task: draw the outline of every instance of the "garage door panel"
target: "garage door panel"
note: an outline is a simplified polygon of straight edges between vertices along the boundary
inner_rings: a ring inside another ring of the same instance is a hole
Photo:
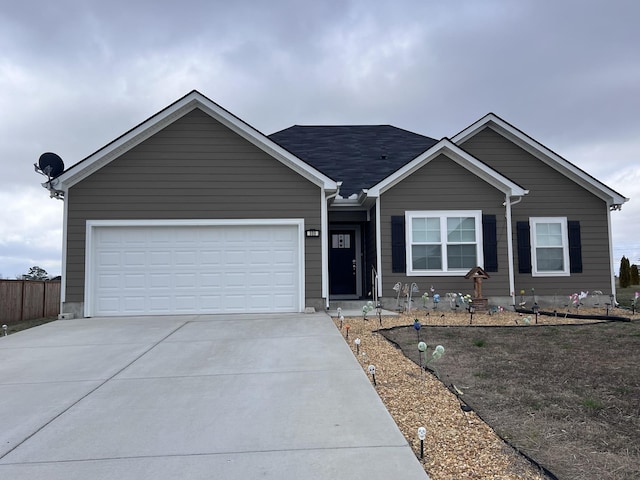
[[[221,264],[222,258],[222,252],[219,250],[202,250],[200,253],[200,257],[199,262],[201,265],[212,266],[217,266]]]
[[[146,265],[146,256],[144,251],[126,251],[124,254],[124,258],[123,260],[126,265],[130,267],[137,267]]]
[[[127,295],[124,299],[123,306],[126,311],[130,311],[133,313],[140,313],[144,312],[146,307],[145,302],[146,298],[145,296],[141,296]]]
[[[277,286],[290,288],[293,292],[296,287],[295,282],[295,277],[293,274],[286,272],[279,272],[274,275],[274,282]]]
[[[218,273],[200,273],[200,286],[207,289],[208,292],[211,289],[221,289],[222,287],[221,278],[222,280],[222,274]]]
[[[300,307],[299,295],[300,267],[298,225],[216,226],[204,226],[94,227],[93,254],[92,315],[249,312],[264,311],[298,311]]]
[[[111,297],[107,296],[102,296],[99,301],[98,308],[102,311],[107,313],[104,314],[117,314],[121,309],[120,298],[116,296]]]
[[[154,288],[156,289],[161,288],[165,289],[171,287],[171,275],[168,273],[149,273],[147,278],[148,278],[150,288]]]
[[[149,262],[150,266],[170,266],[172,262],[172,258],[171,251],[162,249],[164,250],[150,250],[148,253]]]
[[[124,274],[123,276],[124,284],[125,288],[129,289],[133,288],[146,289],[146,275],[142,274]]]
[[[120,274],[99,274],[97,283],[99,288],[105,291],[109,289],[120,289]]]
[[[294,308],[296,297],[292,294],[277,294],[273,296],[273,301],[274,309],[279,310],[284,310]]]

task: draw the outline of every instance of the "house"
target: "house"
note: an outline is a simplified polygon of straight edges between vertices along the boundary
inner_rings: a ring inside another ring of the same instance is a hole
[[[422,291],[433,285],[439,292],[466,292],[474,287],[463,276],[476,265],[491,275],[482,288],[492,302],[510,305],[517,290],[533,288],[541,298],[583,290],[614,292],[610,214],[628,200],[492,113],[452,137],[438,140],[390,126],[297,126],[266,136],[195,90],[182,98],[54,178],[48,186],[65,201],[64,224],[62,311],[77,316],[96,316],[248,312],[300,312],[307,307],[326,308],[332,300],[366,298],[376,293],[391,303],[395,283],[416,282]]]

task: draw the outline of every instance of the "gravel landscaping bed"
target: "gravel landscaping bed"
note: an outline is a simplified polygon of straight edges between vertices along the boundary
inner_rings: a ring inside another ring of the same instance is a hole
[[[341,326],[339,319],[334,319],[364,371],[374,383],[368,369],[369,365],[375,365],[375,387],[379,395],[429,475],[433,480],[484,479],[549,479],[542,470],[502,440],[495,431],[473,411],[463,411],[463,402],[455,395],[430,371],[426,371],[404,355],[398,347],[386,339],[378,330],[412,325],[415,317],[425,326],[461,326],[470,324],[470,315],[466,312],[442,311],[415,311],[398,317],[382,317],[382,327],[378,318],[371,314],[366,320],[361,317],[346,318]],[[533,316],[511,312],[503,312],[497,315],[477,314],[473,316],[473,325],[499,326],[534,325],[536,320]],[[547,317],[541,316],[536,321],[542,325],[585,323],[585,320],[564,318],[560,315]],[[424,447],[424,458],[420,458],[420,443],[416,430],[423,425],[427,431]],[[429,342],[428,359],[435,347]],[[437,368],[438,361],[434,361],[429,366]],[[415,331],[417,344],[420,331]],[[355,338],[360,339],[360,345],[356,345]]]

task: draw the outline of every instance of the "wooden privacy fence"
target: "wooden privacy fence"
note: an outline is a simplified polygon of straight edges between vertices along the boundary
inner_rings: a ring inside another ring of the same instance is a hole
[[[15,323],[20,321],[46,317],[55,317],[59,314],[61,285],[60,281],[7,280],[6,280],[0,279],[0,323],[5,324]]]

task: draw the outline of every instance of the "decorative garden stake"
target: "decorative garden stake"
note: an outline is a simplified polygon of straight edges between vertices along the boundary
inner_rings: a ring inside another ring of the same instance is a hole
[[[535,315],[535,324],[538,324],[539,310],[539,305],[536,303],[534,303],[533,308],[532,308]]]
[[[351,325],[347,324],[346,323],[345,328],[346,333],[345,338],[348,339],[349,337],[349,332],[350,326]]]
[[[473,317],[474,311],[475,313],[475,307],[472,305],[474,304],[469,304],[468,310],[470,314],[470,325],[472,325]]]
[[[418,430],[418,437],[420,441],[420,458],[423,459],[424,457],[424,441],[426,438],[426,428],[424,427],[419,427]]]
[[[369,373],[371,374],[374,385],[375,386],[377,386],[375,375],[375,372],[376,370],[374,365],[369,365],[368,368]]]
[[[356,338],[354,341],[354,343],[356,346],[356,352],[358,356],[359,354],[359,347],[361,342],[360,338]]]
[[[368,320],[366,317],[368,313],[374,309],[373,304],[374,303],[370,301],[365,305],[364,305],[362,309],[364,321]]]
[[[445,350],[443,346],[441,345],[437,345],[432,353],[432,358],[428,361],[425,364],[425,370],[427,365],[427,364],[440,359],[443,355]],[[438,379],[440,376],[438,371],[436,367],[434,365],[433,369]]]
[[[412,283],[409,289],[408,296],[408,311],[411,311],[412,299],[413,293],[418,293],[419,291],[418,285],[414,282],[415,283]]]
[[[422,356],[424,355],[425,364],[425,368],[427,363],[426,356],[427,344],[424,342],[420,342],[418,343],[419,357],[419,364],[422,371]]]
[[[382,318],[381,314],[382,310],[382,306],[379,302],[376,306],[376,310],[379,320],[379,324],[381,328],[382,326]]]
[[[429,293],[425,291],[422,296],[423,308],[427,309],[427,304],[429,297]]]
[[[401,282],[398,282],[394,285],[393,290],[397,292],[397,309],[400,310],[400,297],[402,289],[402,285]]]
[[[421,327],[421,324],[417,318],[413,320],[415,321],[414,322],[413,326],[417,333],[417,338],[419,342],[420,340],[420,336],[419,332]]]
[[[434,310],[437,309],[439,301],[440,301],[440,295],[436,293],[436,294],[433,295],[434,309]]]
[[[3,332],[3,336],[7,336],[8,334],[7,332],[8,328],[6,324],[3,324],[2,327]]]
[[[339,321],[340,319],[340,329],[342,329],[343,328],[344,316],[340,314]]]

